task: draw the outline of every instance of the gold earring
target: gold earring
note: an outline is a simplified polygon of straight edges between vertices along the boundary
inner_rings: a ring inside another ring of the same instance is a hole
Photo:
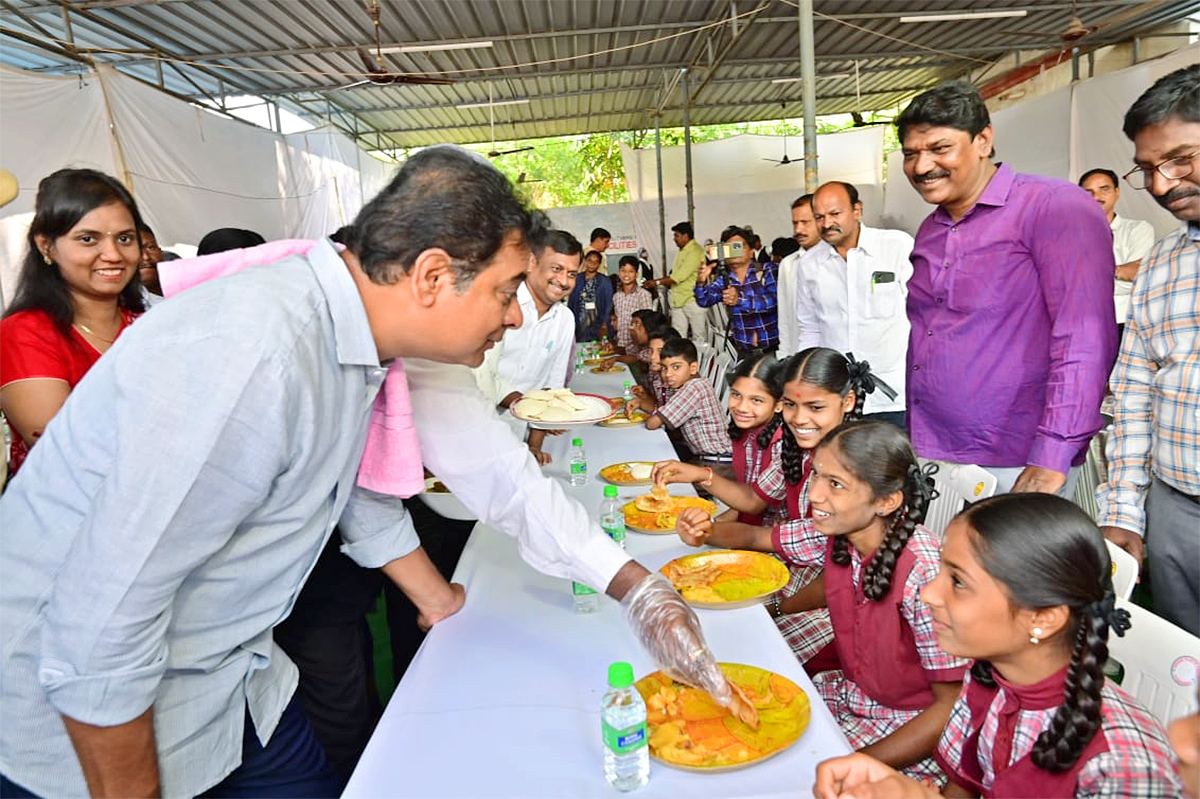
[[[1044,635],[1044,631],[1040,627],[1036,627],[1032,629],[1032,634],[1030,638],[1030,643],[1035,645],[1039,644],[1041,639]]]
[[[48,253],[43,253],[43,258],[46,265],[51,265],[54,263]]]

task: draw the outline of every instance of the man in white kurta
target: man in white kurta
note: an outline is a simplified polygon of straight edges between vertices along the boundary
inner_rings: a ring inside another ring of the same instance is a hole
[[[821,240],[812,211],[812,194],[805,194],[795,200],[791,207],[794,237],[801,249],[783,258],[780,262],[777,273],[777,302],[779,337],[778,357],[782,358],[798,352],[799,328],[795,302],[800,261],[806,252],[819,244]]]
[[[907,284],[913,272],[909,259],[914,239],[902,231],[871,228],[861,224],[862,206],[854,187],[838,181],[819,186],[813,200],[814,216],[823,241],[805,254],[800,262],[796,298],[797,317],[800,329],[798,350],[820,345],[853,355],[858,360],[868,361],[873,372],[897,393],[893,400],[878,390],[867,397],[864,412],[903,426],[906,407],[904,390],[909,323],[906,312]]]

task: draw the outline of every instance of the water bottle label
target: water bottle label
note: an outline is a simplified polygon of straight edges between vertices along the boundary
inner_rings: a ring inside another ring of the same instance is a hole
[[[602,524],[602,528],[607,535],[615,542],[620,543],[626,539],[626,529],[623,523],[619,522],[615,524]]]
[[[575,581],[573,581],[572,584],[573,595],[580,596],[592,595],[597,593],[595,590],[588,586]]]
[[[571,475],[585,475],[587,471],[587,466],[586,462],[578,461],[572,461],[569,466]]]
[[[645,721],[623,729],[616,729],[605,720],[602,725],[604,743],[609,750],[618,755],[627,754],[635,751],[646,745],[646,725]]]

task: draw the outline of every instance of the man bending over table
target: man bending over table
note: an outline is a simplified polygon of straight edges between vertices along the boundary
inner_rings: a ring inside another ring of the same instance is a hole
[[[296,668],[272,642],[271,629],[284,618],[336,523],[346,540],[344,551],[364,566],[381,568],[415,603],[425,624],[435,624],[463,606],[463,588],[447,582],[429,562],[398,499],[355,486],[372,406],[391,359],[408,356],[472,366],[521,317],[513,298],[529,264],[533,220],[504,177],[483,159],[457,148],[437,147],[420,151],[359,215],[342,254],[323,241],[305,254],[199,285],[158,308],[105,355],[60,411],[0,502],[1,613],[5,621],[0,682],[0,794],[115,796],[192,795],[334,795],[336,781],[295,700]],[[546,553],[540,565],[601,587],[626,602],[634,629],[663,665],[728,697],[729,689],[683,600],[589,524],[570,531],[520,534],[524,553]]]

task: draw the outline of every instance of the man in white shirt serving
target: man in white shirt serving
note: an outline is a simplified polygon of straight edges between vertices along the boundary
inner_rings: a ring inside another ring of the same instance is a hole
[[[813,346],[826,346],[869,362],[872,371],[891,389],[873,392],[866,400],[866,415],[906,428],[905,371],[909,323],[906,313],[907,283],[913,272],[909,259],[914,239],[902,231],[871,228],[861,224],[862,206],[856,188],[848,183],[832,182],[821,185],[813,196],[813,213],[823,241],[806,253],[800,262],[796,298],[797,317],[800,329],[798,347],[800,351]]]
[[[1115,213],[1115,206],[1121,193],[1116,173],[1107,169],[1097,168],[1085,172],[1079,180],[1079,185],[1092,196],[1103,209],[1109,221],[1113,236],[1113,250],[1116,267],[1114,279],[1114,303],[1119,337],[1122,333],[1128,312],[1133,281],[1141,262],[1150,251],[1155,241],[1154,229],[1149,222],[1121,217]]]

